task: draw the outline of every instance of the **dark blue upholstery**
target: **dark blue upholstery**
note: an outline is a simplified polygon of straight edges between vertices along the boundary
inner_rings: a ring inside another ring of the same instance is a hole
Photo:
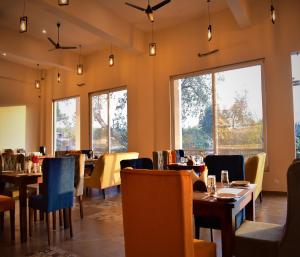
[[[207,155],[204,161],[208,169],[208,175],[215,175],[218,183],[221,179],[221,170],[228,170],[229,176],[229,181],[238,180],[245,180],[244,157],[241,155]],[[220,225],[218,221],[211,218],[203,217],[195,217],[195,234],[196,238],[199,238],[199,228],[201,227],[219,229]],[[245,213],[242,209],[236,216],[235,223],[236,221],[236,229],[241,225],[245,218]]]
[[[176,163],[180,163],[181,161],[181,157],[184,157],[184,150],[180,150],[182,149],[178,150],[175,150],[176,154]]]
[[[122,170],[123,169],[127,167],[131,167],[135,169],[149,169],[153,170],[153,163],[151,159],[149,158],[139,158],[135,159],[121,160],[120,165]]]
[[[42,168],[43,176],[43,184],[42,189],[39,195],[29,197],[29,208],[41,210],[47,212],[52,212],[60,209],[69,208],[73,206],[74,177],[75,163],[74,157],[63,157],[59,158],[45,158],[43,162]]]

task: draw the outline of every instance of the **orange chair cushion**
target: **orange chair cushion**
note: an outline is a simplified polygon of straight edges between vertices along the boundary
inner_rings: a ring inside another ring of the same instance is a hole
[[[201,256],[210,257],[216,257],[216,244],[212,242],[202,241],[204,240],[197,240],[195,238],[193,242],[194,246],[194,257],[203,257]]]
[[[5,196],[1,195],[0,196],[0,212],[2,212],[13,209],[15,208],[15,204],[13,199],[10,197]]]

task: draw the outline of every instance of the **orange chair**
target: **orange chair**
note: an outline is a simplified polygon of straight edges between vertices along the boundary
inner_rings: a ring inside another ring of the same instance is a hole
[[[127,170],[121,170],[122,192],[123,220],[126,257],[178,257],[216,257],[216,244],[199,240],[193,240],[192,211],[192,185],[190,172],[186,171],[167,171]]]
[[[0,195],[0,222],[1,228],[3,228],[4,218],[4,212],[9,210],[10,212],[10,216],[11,234],[11,238],[14,242],[15,238],[15,205],[14,200],[10,197]]]

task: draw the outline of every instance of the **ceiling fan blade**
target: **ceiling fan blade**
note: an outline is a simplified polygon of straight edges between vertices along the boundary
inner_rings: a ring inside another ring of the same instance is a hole
[[[56,43],[49,37],[48,36],[48,40],[56,47]]]
[[[63,49],[77,49],[77,47],[75,46],[61,46],[58,48]]]
[[[162,7],[172,1],[170,0],[167,0],[163,1],[152,7],[152,11],[153,9],[154,11]]]
[[[145,11],[147,10],[143,8],[133,4],[126,2],[124,3],[129,6],[139,10],[141,11]]]

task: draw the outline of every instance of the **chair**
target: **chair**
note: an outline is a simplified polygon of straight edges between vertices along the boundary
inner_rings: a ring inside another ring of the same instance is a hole
[[[127,170],[125,169],[121,171],[122,189],[122,199],[125,253],[125,257],[183,257],[212,257],[216,256],[216,244],[198,240],[193,240],[192,229],[192,185],[190,173],[186,171],[162,171],[154,170],[150,171],[144,170]]]
[[[259,222],[255,222],[245,221],[236,232],[235,257],[248,257],[252,256],[261,257],[300,257],[299,245],[300,231],[300,209],[299,205],[300,199],[300,189],[299,185],[300,181],[300,162],[293,162],[288,169],[287,176],[287,186],[288,190],[287,207],[287,217],[285,226],[274,224]]]
[[[262,187],[264,171],[266,155],[266,153],[260,153],[256,155],[248,158],[245,163],[245,179],[250,182],[256,184],[256,188],[254,192],[254,199],[256,200],[259,195],[260,199],[260,202],[262,202]]]
[[[84,179],[84,184],[85,188],[97,188],[101,190],[105,199],[105,189],[115,186],[119,186],[121,184],[120,173],[121,167],[120,169],[120,164],[121,160],[138,158],[139,153],[133,152],[128,152],[126,153],[108,153],[103,155],[98,158],[91,176],[86,176]]]
[[[217,181],[221,181],[221,170],[228,170],[229,174],[229,178],[232,182],[232,180],[245,180],[244,161],[244,157],[241,155],[208,155],[204,160],[205,163],[208,169],[208,175],[215,175]],[[220,225],[218,221],[214,219],[205,217],[195,217],[195,237],[199,239],[200,237],[200,227],[208,228],[213,229],[219,229]],[[243,209],[236,216],[236,228],[238,228],[243,221],[245,216]],[[212,233],[211,235],[211,240],[213,240]]]
[[[48,237],[48,244],[50,247],[50,213],[55,213],[55,211],[64,209],[68,209],[69,216],[70,230],[70,236],[73,237],[71,210],[73,203],[74,179],[75,161],[74,157],[63,157],[59,158],[45,158],[42,165],[43,179],[43,186],[41,191],[39,195],[29,197],[29,235],[32,236],[32,218],[33,210],[39,210],[46,213],[46,217]]]
[[[153,163],[151,159],[149,158],[136,158],[138,159],[134,159],[122,160],[120,163],[121,169],[127,168],[128,167],[132,167],[134,169],[148,169],[153,170]]]
[[[4,212],[6,211],[10,211],[10,217],[11,235],[11,240],[14,241],[15,239],[15,205],[14,200],[10,197],[0,195],[0,231],[2,231],[4,224]]]

